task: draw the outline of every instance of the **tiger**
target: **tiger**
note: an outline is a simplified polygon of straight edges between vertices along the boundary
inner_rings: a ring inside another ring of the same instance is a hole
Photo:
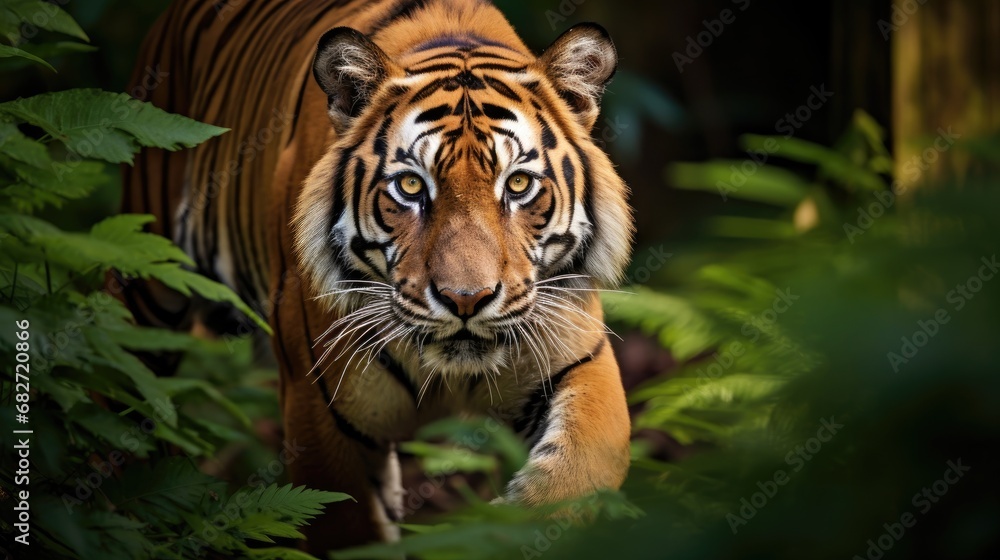
[[[616,70],[619,56],[607,32],[596,23],[572,26],[538,56],[525,45],[500,10],[486,0],[219,0],[175,0],[157,20],[139,51],[132,83],[139,84],[151,71],[164,78],[139,98],[165,110],[229,129],[228,133],[185,151],[146,150],[123,173],[122,211],[155,215],[150,231],[170,238],[190,256],[197,271],[229,286],[264,316],[271,329],[270,348],[279,373],[279,395],[285,439],[302,452],[286,465],[293,484],[346,493],[354,499],[331,504],[304,530],[306,549],[315,552],[398,539],[407,494],[402,487],[398,446],[430,423],[451,416],[492,418],[520,435],[529,457],[494,501],[534,508],[621,487],[630,465],[630,420],[622,380],[603,317],[599,291],[617,286],[629,261],[634,230],[627,186],[592,135],[605,91]],[[123,298],[141,325],[222,333],[242,332],[247,321],[233,312],[149,282],[129,282]]]

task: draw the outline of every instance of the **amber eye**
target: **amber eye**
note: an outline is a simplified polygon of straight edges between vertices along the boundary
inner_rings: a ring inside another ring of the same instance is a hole
[[[417,196],[423,193],[426,186],[424,180],[419,176],[415,174],[406,174],[398,179],[398,184],[401,191],[408,196]]]
[[[531,185],[532,179],[527,173],[516,173],[509,177],[506,184],[506,187],[509,192],[516,195],[524,194]]]

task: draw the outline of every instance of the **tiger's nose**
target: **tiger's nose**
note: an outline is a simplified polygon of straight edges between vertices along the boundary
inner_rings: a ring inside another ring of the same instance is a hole
[[[484,288],[477,291],[447,288],[439,289],[435,288],[432,290],[442,304],[446,306],[453,314],[464,320],[468,320],[495,299],[497,290],[489,288]]]

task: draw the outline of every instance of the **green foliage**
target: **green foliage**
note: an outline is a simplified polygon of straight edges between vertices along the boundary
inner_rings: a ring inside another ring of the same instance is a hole
[[[173,150],[196,145],[226,130],[165,112],[121,94],[92,90],[70,90],[0,103],[0,325],[0,358],[3,362],[0,408],[4,461],[0,469],[0,530],[11,534],[16,520],[9,500],[21,490],[30,489],[32,558],[193,558],[227,556],[263,558],[309,558],[296,550],[273,546],[274,540],[299,537],[299,529],[330,503],[348,496],[280,485],[259,477],[230,495],[227,483],[201,471],[222,449],[253,449],[252,422],[277,415],[272,378],[252,371],[245,342],[209,343],[183,334],[136,326],[112,284],[104,285],[105,271],[114,268],[121,284],[151,279],[182,293],[234,305],[266,330],[268,326],[232,291],[191,271],[192,261],[166,238],[143,231],[152,216],[122,215],[104,219],[86,231],[64,231],[44,217],[45,210],[88,198],[108,180],[110,164],[129,162],[143,146]],[[0,1],[0,33],[17,46],[0,45],[0,57],[16,56],[45,64],[39,53],[55,54],[85,50],[80,43],[23,44],[17,31],[25,20],[48,31],[87,40],[81,29],[55,4],[33,0]],[[18,475],[9,433],[31,428],[30,488],[15,480]],[[166,359],[173,352],[186,356],[176,377],[159,378],[148,368],[146,360]],[[13,371],[16,354],[29,354],[28,367]],[[27,415],[27,423],[18,423],[15,414]]]
[[[69,150],[83,157],[90,157],[114,163],[132,163],[134,153],[141,147],[157,147],[172,150],[194,146],[213,136],[224,133],[227,129],[196,122],[183,116],[169,114],[149,104],[138,101],[125,94],[85,89],[44,94],[0,104],[0,114],[39,127],[52,137],[64,143]]]
[[[114,509],[81,513],[77,498],[63,494],[61,503],[45,498],[38,500],[39,518],[37,522],[45,548],[54,552],[73,550],[66,556],[84,558],[103,557],[126,560],[137,558],[195,558],[218,555],[265,558],[312,558],[307,555],[282,547],[251,548],[246,542],[251,540],[273,543],[274,538],[300,537],[296,527],[304,524],[321,512],[323,504],[347,499],[346,495],[276,485],[240,490],[224,501],[218,495],[225,493],[225,483],[201,473],[189,459],[175,457],[161,459],[152,467],[140,464],[130,465],[120,477],[110,478],[99,489],[103,501]],[[50,535],[62,536],[62,541],[51,541]]]
[[[437,560],[456,560],[472,558],[517,558],[530,549],[539,535],[572,533],[584,531],[586,520],[600,518],[623,520],[634,520],[642,517],[642,512],[622,498],[621,494],[610,492],[600,492],[594,495],[532,511],[507,505],[491,505],[468,495],[470,505],[466,510],[446,516],[438,524],[429,526],[407,525],[403,527],[408,534],[398,543],[372,545],[330,555],[335,560],[393,560],[404,556]]]
[[[85,41],[89,40],[86,34],[72,18],[57,5],[41,0],[5,0],[0,6],[0,34],[12,42],[20,36],[22,25],[33,25],[45,30],[68,35]]]
[[[501,480],[495,480],[495,487],[499,488],[501,484],[510,478],[527,460],[527,451],[522,441],[506,426],[492,419],[470,419],[446,418],[421,428],[415,441],[402,444],[401,450],[422,459],[424,471],[431,475],[480,472],[490,474],[499,471]],[[433,443],[442,439],[446,441],[444,445]]]
[[[232,541],[224,550],[238,545],[240,540],[249,539],[272,543],[272,537],[289,538],[304,538],[297,528],[322,512],[323,504],[350,499],[347,494],[309,490],[299,487],[271,485],[248,490],[242,490],[233,495],[221,510],[237,512],[236,519],[229,528]]]
[[[0,44],[0,58],[18,57],[23,58],[42,65],[49,69],[54,71],[54,68],[47,62],[43,59],[28,52],[11,46]]]
[[[1000,425],[992,411],[1000,395],[992,340],[999,331],[1000,294],[987,264],[1000,252],[1000,237],[983,210],[997,208],[1000,198],[988,184],[937,185],[899,205],[888,189],[892,168],[881,129],[862,112],[834,148],[773,137],[771,162],[756,171],[755,179],[724,195],[766,205],[709,220],[706,239],[672,249],[675,256],[644,285],[602,294],[608,323],[619,329],[640,330],[671,351],[678,367],[629,393],[630,404],[640,409],[634,428],[662,432],[688,446],[685,459],[671,464],[649,454],[651,445],[636,441],[630,478],[616,498],[622,507],[599,515],[585,527],[539,518],[536,513],[507,506],[487,508],[473,497],[467,510],[425,526],[407,526],[401,543],[358,548],[333,558],[497,559],[502,558],[866,558],[868,548],[905,514],[915,515],[919,527],[891,540],[894,557],[982,558],[996,545],[995,470],[1000,467],[991,451],[1000,439]],[[730,180],[729,161],[682,165],[667,172],[686,186],[719,194],[718,182]],[[920,498],[956,462],[973,467],[936,502]],[[812,177],[773,167],[779,157],[814,166]],[[968,152],[995,162],[989,139],[970,139]],[[884,206],[879,216],[859,225],[857,220],[875,204]],[[747,137],[744,145],[760,149],[769,138]]]

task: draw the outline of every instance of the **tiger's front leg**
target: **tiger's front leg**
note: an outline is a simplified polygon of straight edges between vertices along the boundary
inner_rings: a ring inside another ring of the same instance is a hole
[[[299,452],[287,463],[292,484],[347,494],[353,499],[327,504],[323,512],[302,529],[306,550],[323,559],[328,551],[398,538],[403,505],[399,465],[394,442],[405,438],[387,431],[392,426],[412,427],[415,407],[405,388],[376,364],[364,376],[348,367],[346,360],[329,365],[329,371],[313,369],[323,348],[312,343],[331,320],[322,311],[310,305],[312,299],[303,292],[304,284],[285,280],[297,275],[281,275],[275,283],[274,301],[282,301],[271,318],[274,352],[280,369],[280,398],[286,442]],[[367,407],[384,403],[402,417],[373,416],[380,409]],[[340,372],[345,375],[343,383],[338,383]],[[365,398],[372,394],[380,395],[378,399]]]
[[[313,378],[300,375],[297,379],[283,375],[283,412],[287,442],[304,451],[288,464],[292,482],[313,489],[346,493],[354,499],[327,504],[323,513],[302,529],[307,550],[318,557],[323,557],[328,551],[377,542],[397,540],[400,534],[396,522],[402,521],[403,503],[399,465],[394,445],[380,442],[366,436],[325,399],[317,384],[312,383]]]
[[[604,339],[591,359],[585,358],[558,374],[561,378],[552,377],[555,391],[544,419],[541,434],[531,449],[528,461],[509,483],[502,501],[533,506],[553,503],[587,495],[601,489],[617,489],[624,482],[630,462],[630,420],[619,370],[610,344]]]

